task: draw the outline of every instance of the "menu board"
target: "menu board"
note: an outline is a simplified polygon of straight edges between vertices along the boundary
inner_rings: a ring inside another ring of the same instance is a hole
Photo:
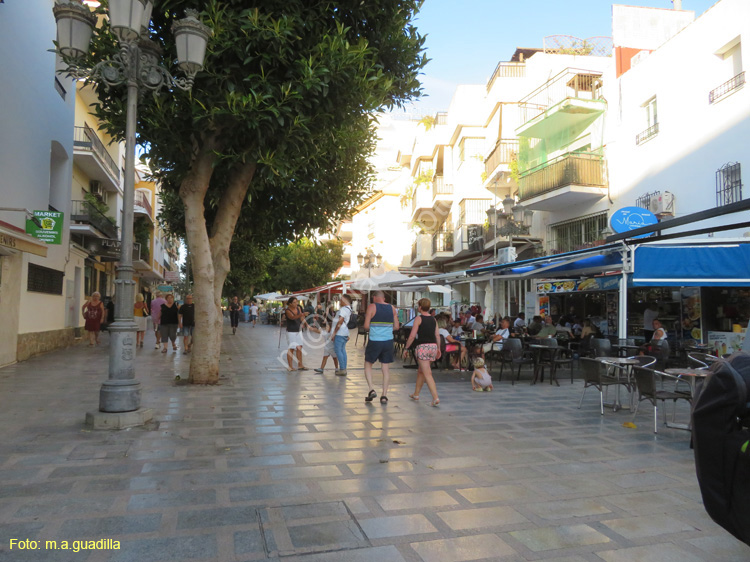
[[[720,357],[724,355],[733,353],[740,350],[745,337],[745,330],[741,332],[722,332],[708,331],[708,343],[713,349],[713,353]]]
[[[551,281],[536,283],[537,293],[566,293],[584,291],[602,291],[615,290],[619,289],[620,276],[608,276],[610,277],[593,278],[573,280]]]

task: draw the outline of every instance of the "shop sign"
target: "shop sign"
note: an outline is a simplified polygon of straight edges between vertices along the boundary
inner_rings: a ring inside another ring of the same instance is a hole
[[[164,277],[165,281],[172,282],[176,282],[180,280],[180,272],[178,271],[165,271],[164,273]]]
[[[640,207],[625,207],[613,212],[610,221],[610,227],[617,233],[624,233],[651,225],[658,224],[659,220],[651,211]],[[652,233],[636,236],[633,238],[644,238],[652,235]]]
[[[163,293],[169,293],[173,292],[173,286],[169,285],[157,285],[157,290]]]
[[[35,210],[33,213],[33,219],[26,218],[26,233],[48,244],[61,244],[62,238],[62,231],[64,220],[64,213],[60,212]]]
[[[47,248],[45,246],[25,237],[21,238],[15,236],[5,231],[0,230],[0,246],[7,247],[15,250],[45,257],[47,256]]]
[[[537,293],[567,293],[585,291],[600,291],[615,290],[619,289],[620,276],[609,276],[611,277],[593,278],[574,280],[552,281],[536,283]]]
[[[117,239],[104,239],[88,237],[85,243],[86,249],[92,254],[102,259],[102,261],[119,261],[121,254],[121,240]],[[140,259],[140,243],[134,243],[133,248],[132,258],[135,262]]]

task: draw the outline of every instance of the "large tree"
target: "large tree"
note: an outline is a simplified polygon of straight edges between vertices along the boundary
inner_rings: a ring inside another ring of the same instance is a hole
[[[331,275],[342,266],[343,244],[339,241],[327,241],[317,245],[308,239],[303,239],[298,242],[284,246],[279,246],[271,250],[272,259],[268,267],[268,283],[271,290],[292,292],[322,285],[331,280]]]
[[[139,106],[139,138],[162,186],[178,197],[165,198],[170,208],[164,217],[183,218],[182,227],[172,222],[175,232],[184,228],[192,255],[197,324],[190,380],[199,383],[217,383],[222,325],[219,300],[230,265],[230,245],[236,228],[259,244],[294,239],[318,229],[324,229],[343,216],[366,194],[371,173],[366,157],[374,150],[373,112],[398,106],[421,93],[417,75],[426,62],[423,52],[424,39],[417,33],[412,21],[423,0],[348,0],[332,2],[309,0],[156,0],[150,36],[163,47],[166,61],[176,59],[170,25],[190,8],[200,10],[200,19],[213,29],[204,70],[198,74],[191,93],[147,96]],[[124,129],[124,91],[100,89],[101,101],[98,113],[115,133]],[[106,31],[97,35],[93,50],[99,54],[112,52],[114,42]]]

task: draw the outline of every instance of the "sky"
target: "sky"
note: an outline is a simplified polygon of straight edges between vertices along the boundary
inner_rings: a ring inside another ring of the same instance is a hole
[[[420,33],[427,36],[426,45],[429,62],[421,79],[426,96],[418,102],[419,110],[426,114],[447,109],[455,87],[460,84],[485,84],[499,62],[509,60],[517,47],[542,47],[543,37],[551,35],[569,35],[584,39],[597,36],[612,36],[611,23],[612,2],[605,0],[426,0],[415,22]],[[682,0],[682,9],[696,12],[696,18],[714,4],[717,0]],[[617,3],[639,6],[672,9],[672,0],[625,0]]]

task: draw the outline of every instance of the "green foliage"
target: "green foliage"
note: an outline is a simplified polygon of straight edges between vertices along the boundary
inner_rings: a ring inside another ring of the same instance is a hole
[[[232,264],[232,268],[227,277],[223,293],[228,296],[250,296],[275,290],[270,284],[271,276],[269,269],[273,256],[273,249],[259,249],[251,242],[246,239],[241,238],[233,240],[230,255],[230,260]]]
[[[424,116],[418,123],[423,126],[424,126],[426,132],[428,131],[435,126],[436,121],[434,116]]]
[[[142,260],[147,261],[149,260],[150,252],[150,239],[152,226],[147,218],[143,217],[139,217],[134,220],[133,227],[133,233],[134,241],[140,244],[141,248],[140,254]]]
[[[284,246],[278,246],[270,249],[271,259],[268,271],[267,289],[280,291],[291,292],[322,285],[330,281],[334,272],[342,266],[343,246],[342,242],[335,240],[317,244],[306,238],[295,243]]]
[[[189,8],[199,9],[201,20],[213,29],[204,70],[198,74],[190,94],[175,90],[144,98],[139,108],[138,134],[156,178],[161,181],[164,208],[159,219],[178,235],[184,231],[184,213],[180,199],[175,196],[197,153],[212,139],[217,139],[212,177],[204,203],[208,232],[212,230],[216,210],[234,164],[250,161],[258,163],[243,214],[235,230],[256,246],[293,240],[317,230],[328,229],[363,199],[369,189],[372,170],[366,158],[375,148],[372,112],[400,105],[422,93],[417,74],[428,61],[423,54],[424,41],[411,22],[422,0],[349,0],[337,2],[306,2],[299,0],[157,0],[152,21],[152,38],[164,49],[166,61],[175,59],[174,39],[169,28]],[[97,116],[107,122],[107,132],[121,140],[125,117],[124,86],[107,90],[101,86]],[[114,54],[116,47],[105,27],[92,44],[97,57]]]

